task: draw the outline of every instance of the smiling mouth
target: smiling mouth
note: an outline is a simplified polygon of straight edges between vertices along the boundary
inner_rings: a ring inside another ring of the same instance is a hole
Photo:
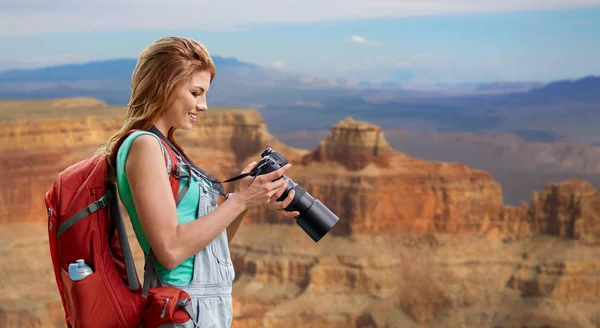
[[[194,120],[196,120],[197,114],[189,113],[188,112],[188,116],[189,116]]]

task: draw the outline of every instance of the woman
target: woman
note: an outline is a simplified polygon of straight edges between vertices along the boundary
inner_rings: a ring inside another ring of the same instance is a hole
[[[100,150],[108,154],[117,139],[131,129],[144,130],[128,136],[118,150],[114,170],[120,198],[128,213],[139,244],[146,255],[151,249],[157,261],[156,268],[162,284],[174,286],[187,291],[192,297],[196,319],[201,327],[230,327],[232,320],[232,306],[231,297],[234,272],[228,246],[235,234],[244,216],[249,209],[265,206],[291,218],[300,214],[283,210],[293,200],[293,190],[282,202],[276,202],[285,189],[286,180],[277,178],[285,174],[291,165],[285,166],[276,171],[254,178],[248,177],[237,181],[233,193],[217,208],[216,200],[223,187],[192,163],[187,172],[192,180],[185,195],[178,205],[173,197],[166,170],[162,146],[158,138],[165,138],[178,147],[173,135],[176,129],[190,130],[196,121],[202,117],[197,114],[207,111],[206,96],[215,74],[215,66],[206,48],[196,40],[180,37],[167,37],[152,43],[141,53],[132,76],[132,94],[125,113],[125,122],[120,130]],[[241,173],[249,172],[256,166],[255,161],[244,168]]]

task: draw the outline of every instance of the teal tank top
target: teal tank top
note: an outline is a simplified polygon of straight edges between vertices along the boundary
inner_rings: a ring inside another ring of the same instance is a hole
[[[138,242],[145,255],[148,254],[150,247],[149,243],[143,230],[133,202],[132,195],[125,171],[125,165],[131,144],[136,137],[143,134],[149,134],[156,138],[158,143],[162,145],[158,136],[150,132],[144,131],[137,131],[132,133],[124,140],[117,153],[116,162],[116,179],[118,187],[118,191],[120,199],[128,213]],[[178,225],[184,224],[192,221],[196,219],[199,202],[200,190],[197,179],[190,174],[192,180],[187,192],[177,208]],[[172,270],[168,270],[157,260],[156,270],[161,278],[167,282],[174,285],[186,285],[191,282],[194,268],[194,255],[184,261],[178,266]],[[185,184],[187,178],[181,178],[180,191]],[[207,180],[205,183],[210,184]],[[163,149],[163,153],[167,150]]]

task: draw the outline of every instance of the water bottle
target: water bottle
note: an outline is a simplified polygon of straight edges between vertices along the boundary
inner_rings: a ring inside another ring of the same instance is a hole
[[[92,269],[87,265],[83,259],[78,259],[75,263],[71,263],[69,266],[69,277],[74,281],[82,280],[84,278],[93,273]]]

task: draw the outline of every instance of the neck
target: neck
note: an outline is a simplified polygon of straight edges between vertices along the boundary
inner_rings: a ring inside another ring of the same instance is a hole
[[[163,121],[164,120],[159,119],[154,123],[154,124],[159,131],[166,137],[168,136],[169,127],[170,126]]]

